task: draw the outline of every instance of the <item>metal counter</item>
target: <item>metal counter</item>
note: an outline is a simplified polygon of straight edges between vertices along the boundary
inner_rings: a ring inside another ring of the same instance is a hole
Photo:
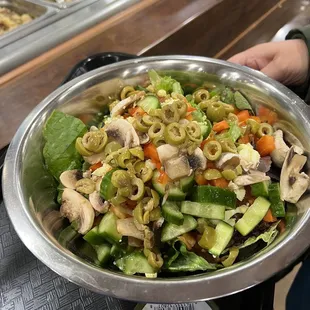
[[[4,74],[48,50],[80,33],[85,30],[141,1],[142,0],[74,0],[70,3],[61,3],[61,4],[46,0],[14,0],[19,2],[23,1],[37,8],[41,8],[42,14],[28,24],[19,27],[12,31],[0,36],[0,76]]]

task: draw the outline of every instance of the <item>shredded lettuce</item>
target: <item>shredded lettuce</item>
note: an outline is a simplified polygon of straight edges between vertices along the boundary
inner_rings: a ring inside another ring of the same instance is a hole
[[[234,92],[228,87],[224,87],[226,88],[222,91],[221,96],[221,101],[222,101],[229,104],[234,104],[235,102],[234,96]]]
[[[229,126],[230,126],[228,133],[228,134],[233,141],[236,142],[241,135],[241,130],[239,126],[234,122],[229,122]]]
[[[183,95],[183,91],[179,82],[169,76],[166,76],[162,77],[154,70],[149,70],[148,74],[152,85],[155,89],[157,91],[161,89],[171,93],[172,92],[178,93]]]
[[[173,248],[175,252],[173,256],[169,259],[167,264],[165,265],[166,269],[172,272],[192,272],[196,271],[215,270],[216,266],[213,264],[211,264],[201,257],[192,252],[187,251],[186,247],[182,242],[179,251],[177,251],[174,243]]]

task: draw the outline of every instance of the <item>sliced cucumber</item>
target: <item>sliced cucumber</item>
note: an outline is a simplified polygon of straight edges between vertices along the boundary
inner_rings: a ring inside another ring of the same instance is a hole
[[[180,188],[183,192],[188,192],[193,186],[195,182],[194,177],[194,175],[186,177],[185,177],[179,180]]]
[[[236,222],[235,228],[244,236],[248,235],[259,223],[263,218],[266,214],[270,206],[270,202],[266,199],[263,197],[258,197],[254,202],[248,209],[241,219]]]
[[[117,244],[113,244],[111,248],[110,255],[111,253],[111,256],[117,259],[124,256],[128,254],[126,248],[121,245]]]
[[[80,235],[72,226],[73,225],[71,225],[62,230],[58,237],[58,241],[63,247],[67,248],[70,242],[76,238]]]
[[[286,227],[289,228],[290,228],[295,224],[297,217],[297,209],[296,205],[289,203],[287,203],[287,208],[285,218]]]
[[[285,215],[285,205],[283,201],[281,200],[280,195],[280,184],[278,183],[271,183],[269,186],[269,199],[271,203],[271,209],[273,216],[278,217],[284,217]]]
[[[149,113],[151,109],[157,109],[161,107],[159,101],[157,97],[150,95],[149,95],[137,103],[138,106],[142,108],[145,112]]]
[[[184,220],[184,217],[180,210],[178,206],[175,202],[167,201],[166,201],[164,205],[162,207],[162,214],[165,220],[170,223],[177,225],[182,225]]]
[[[215,243],[211,249],[209,249],[209,253],[210,253],[216,256],[219,256],[227,246],[231,239],[233,235],[234,228],[228,224],[224,222],[220,221],[217,225],[215,229],[216,240]]]
[[[112,175],[117,169],[114,169],[106,173],[101,182],[100,189],[100,194],[105,200],[109,200],[116,196],[115,195],[117,190],[117,188],[113,186],[111,181]]]
[[[135,251],[128,255],[119,259],[115,262],[116,266],[126,274],[128,275],[132,275],[138,273],[156,273],[156,270],[149,264],[147,259],[143,253],[138,251]]]
[[[114,243],[119,243],[121,240],[122,236],[118,233],[117,228],[116,222],[118,218],[117,218],[115,214],[111,212],[107,212],[104,216],[101,221],[98,229],[99,235],[107,241],[113,244]]]
[[[168,190],[168,200],[177,201],[182,201],[185,199],[186,195],[180,188],[176,187],[170,187]],[[158,179],[160,175],[159,171],[155,171],[152,179],[152,183],[154,188],[159,194],[159,195],[164,196],[166,191],[165,186],[165,185],[158,182]]]
[[[236,194],[233,192],[229,190],[217,187],[205,185],[201,185],[203,186],[197,186],[193,188],[192,195],[192,201],[202,203],[209,203],[209,204],[225,206],[226,208],[230,208],[232,209],[236,208]]]
[[[90,230],[83,238],[84,240],[93,245],[99,245],[105,242],[105,240],[99,233],[98,226],[96,226]]]
[[[187,201],[183,201],[181,204],[181,212],[187,214],[192,215],[198,217],[210,219],[215,219],[224,220],[225,216],[225,206],[220,205],[216,205],[208,203],[202,203]]]
[[[110,255],[111,249],[111,245],[107,244],[103,244],[99,246],[94,246],[95,249],[97,253],[97,256],[99,264],[102,267],[104,267],[110,259],[111,257],[111,253]]]
[[[184,215],[184,220],[182,225],[177,225],[170,223],[165,223],[165,224],[162,230],[161,238],[161,242],[166,242],[175,238],[179,236],[196,228],[197,226],[197,222],[192,216],[188,215]]]
[[[270,181],[265,181],[257,183],[251,185],[251,193],[254,197],[258,197],[262,196],[263,197],[267,197],[269,196],[269,192],[268,188],[270,184]]]

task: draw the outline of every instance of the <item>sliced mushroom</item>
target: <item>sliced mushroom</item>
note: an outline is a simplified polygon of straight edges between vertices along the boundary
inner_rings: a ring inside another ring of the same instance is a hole
[[[77,221],[79,228],[78,233],[85,234],[91,229],[94,222],[95,213],[90,202],[83,196],[72,189],[67,188],[63,191],[62,198],[62,205],[60,209],[61,216],[68,218],[70,222]]]
[[[273,126],[275,130],[282,130],[284,135],[284,141],[288,143],[290,147],[291,146],[294,146],[294,150],[297,154],[302,155],[304,152],[304,148],[301,142],[300,141],[292,132],[293,129],[290,130],[291,124],[285,121],[282,121],[275,123]]]
[[[273,135],[274,135],[275,141],[275,150],[271,153],[271,157],[273,162],[277,167],[281,168],[284,162],[286,156],[289,150],[289,148],[285,142],[283,138],[283,131],[281,130],[276,130]]]
[[[265,181],[270,180],[270,177],[268,176],[264,173],[263,172],[250,170],[250,174],[242,175],[235,178],[234,181],[235,184],[240,187],[249,185]]]
[[[126,108],[133,103],[138,100],[143,98],[145,94],[145,92],[143,91],[141,91],[128,97],[119,102],[115,105],[111,111],[111,117],[115,117],[115,116],[123,114]]]
[[[104,152],[101,153],[95,154],[94,154],[90,156],[83,156],[84,160],[88,163],[92,165],[97,163],[103,160],[105,156]]]
[[[64,187],[72,189],[75,189],[76,182],[83,178],[83,174],[82,171],[78,170],[74,169],[76,170],[72,170],[64,171],[60,176],[60,181]]]
[[[216,163],[216,167],[220,169],[229,168],[236,168],[240,163],[240,158],[238,154],[231,153],[227,152],[228,153],[222,153],[221,157],[219,159]]]
[[[192,155],[187,156],[191,169],[195,170],[198,169],[202,169],[204,170],[206,168],[207,160],[203,153],[203,151],[198,147],[197,147]]]
[[[179,152],[179,149],[176,147],[169,144],[165,144],[158,147],[157,146],[157,151],[159,158],[161,162],[162,163],[163,163],[168,160],[174,157],[177,157]]]
[[[107,125],[105,129],[107,134],[110,138],[112,138],[120,144],[125,147],[130,147],[128,148],[136,147],[140,145],[140,141],[138,136],[133,126],[127,121],[123,119],[116,119],[118,120],[114,120],[109,124]]]
[[[270,156],[264,156],[266,157],[261,157],[259,163],[258,167],[257,168],[258,171],[266,173],[269,172],[269,171],[271,168],[272,161]]]
[[[181,178],[186,176],[190,176],[191,170],[188,159],[184,156],[181,156],[176,158],[172,158],[164,162],[165,171],[172,180],[180,179]]]
[[[109,208],[109,204],[108,201],[104,201],[100,195],[99,192],[95,191],[89,195],[89,200],[93,208],[100,213],[105,213],[107,212]]]
[[[294,147],[291,147],[286,157],[281,171],[280,182],[280,189],[281,199],[292,203],[296,203],[304,193],[307,189],[309,185],[309,176],[303,172],[299,173],[307,161],[307,157],[302,155],[296,154],[294,152]]]
[[[151,140],[150,139],[147,133],[139,132],[137,132],[137,134],[139,138],[140,144],[142,145],[147,143]]]
[[[117,221],[117,229],[119,233],[123,236],[128,236],[136,238],[140,240],[143,240],[144,238],[144,232],[137,229],[137,228],[134,222],[134,218],[132,216],[131,218],[119,219]]]

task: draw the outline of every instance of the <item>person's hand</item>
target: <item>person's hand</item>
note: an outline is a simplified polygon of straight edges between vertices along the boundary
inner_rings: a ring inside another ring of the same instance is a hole
[[[228,61],[250,67],[264,73],[268,76],[286,85],[299,85],[305,82],[308,74],[309,64],[309,56],[307,47],[304,41],[300,39],[292,40],[260,44],[233,56]]]

